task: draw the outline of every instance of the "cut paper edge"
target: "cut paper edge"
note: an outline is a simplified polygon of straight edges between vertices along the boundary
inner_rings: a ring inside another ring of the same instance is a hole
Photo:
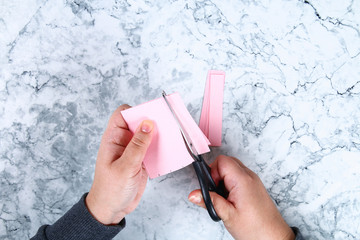
[[[179,94],[173,94],[168,96],[167,95],[168,100],[176,115],[180,122],[181,126],[186,132],[189,136],[198,154],[203,154],[207,152],[211,152],[208,146],[211,143],[198,126],[192,117],[183,103],[181,99]]]

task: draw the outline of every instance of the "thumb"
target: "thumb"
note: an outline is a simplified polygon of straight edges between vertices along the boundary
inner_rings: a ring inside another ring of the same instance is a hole
[[[151,120],[144,120],[140,125],[134,134],[132,138],[126,147],[121,157],[119,162],[126,164],[126,168],[133,169],[141,166],[141,164],[144,158],[148,148],[150,146],[153,134],[154,124]]]
[[[235,209],[233,205],[228,201],[221,196],[214,192],[210,192],[210,197],[216,212],[223,222],[225,222],[229,220],[230,219],[230,215]],[[188,197],[189,201],[197,205],[206,209],[206,208],[202,195],[200,188],[191,192]]]

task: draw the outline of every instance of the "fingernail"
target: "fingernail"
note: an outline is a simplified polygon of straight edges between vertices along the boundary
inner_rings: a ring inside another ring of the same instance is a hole
[[[191,202],[195,204],[197,204],[201,202],[201,197],[197,195],[194,195],[190,197],[189,200]]]
[[[153,122],[150,120],[144,120],[142,123],[141,127],[141,131],[145,133],[150,133],[152,131],[153,127]]]

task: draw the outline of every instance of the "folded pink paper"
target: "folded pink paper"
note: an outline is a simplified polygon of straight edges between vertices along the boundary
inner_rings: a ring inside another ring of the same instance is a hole
[[[193,160],[187,150],[178,125],[168,106],[163,98],[159,98],[148,102],[128,109],[121,112],[129,127],[130,131],[134,132],[142,121],[146,119],[150,119],[155,123],[156,127],[151,145],[149,147],[144,160],[145,167],[150,178],[154,178],[175,171],[184,167],[193,162]],[[202,154],[210,151],[208,144],[210,143],[193,119],[187,110],[178,92],[167,96],[167,99],[174,110],[176,115],[181,122],[182,127],[186,130],[192,140],[195,147],[199,154]]]
[[[222,132],[222,117],[223,95],[225,79],[225,72],[221,71],[210,70],[208,73],[205,89],[205,94],[204,94],[202,110],[199,123],[199,127],[203,132],[210,142],[210,146],[221,146]]]

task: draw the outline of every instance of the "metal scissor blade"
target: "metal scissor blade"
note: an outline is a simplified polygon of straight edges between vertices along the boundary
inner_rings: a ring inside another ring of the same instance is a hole
[[[193,144],[189,135],[185,130],[176,114],[174,110],[171,106],[166,97],[168,95],[164,92],[163,90],[162,95],[173,116],[178,125],[179,129],[181,133],[185,143],[188,151],[194,160],[195,160],[199,161],[198,154]]]

